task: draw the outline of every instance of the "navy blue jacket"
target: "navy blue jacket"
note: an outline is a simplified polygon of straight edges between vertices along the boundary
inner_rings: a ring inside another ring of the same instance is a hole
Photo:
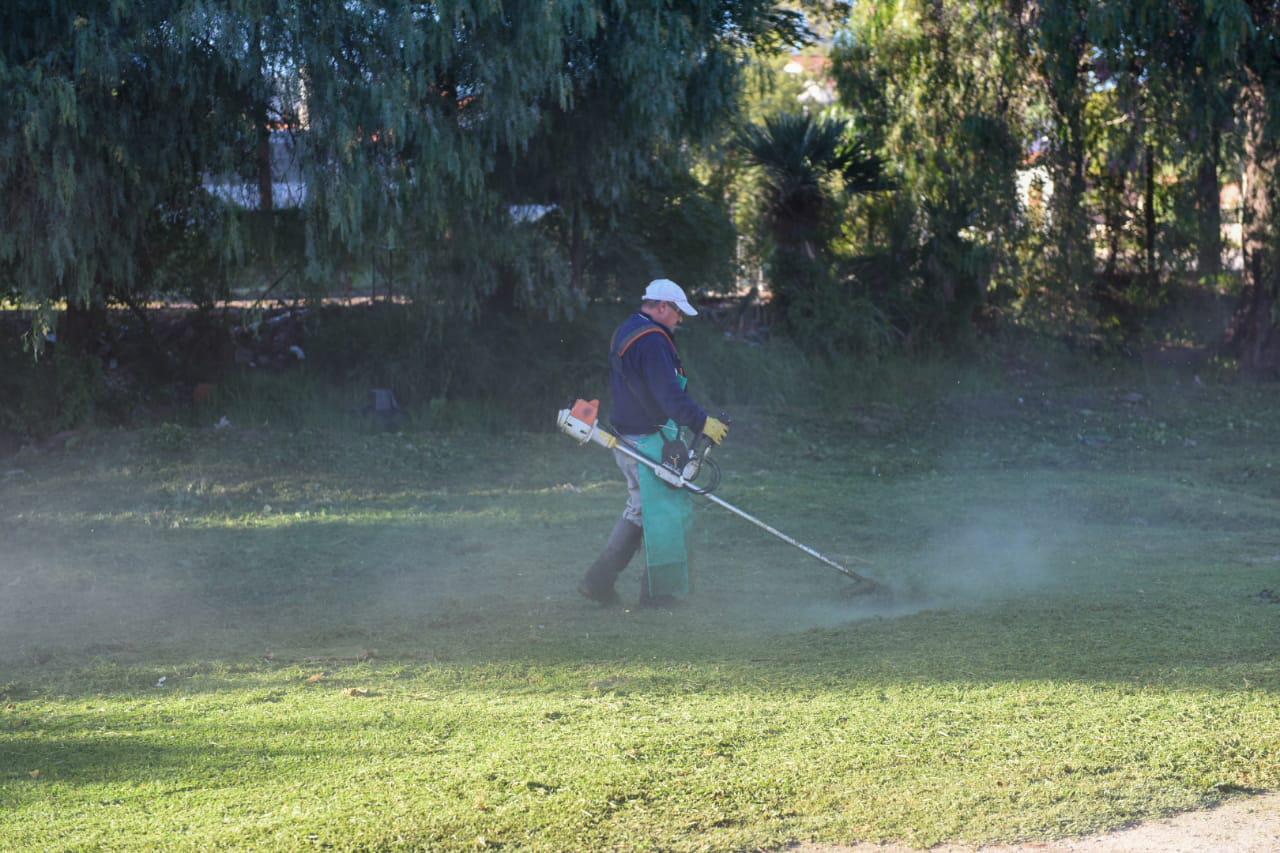
[[[649,434],[657,431],[669,418],[698,432],[702,431],[707,415],[680,386],[679,377],[683,375],[683,369],[669,329],[638,311],[621,324],[615,332],[611,341],[610,364],[610,382],[613,404],[611,416],[611,424],[620,434]]]

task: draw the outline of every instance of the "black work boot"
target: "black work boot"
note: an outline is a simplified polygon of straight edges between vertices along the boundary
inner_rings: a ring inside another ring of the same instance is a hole
[[[643,528],[622,517],[615,525],[604,550],[591,566],[577,586],[578,592],[584,596],[605,605],[618,604],[619,598],[614,588],[615,579],[626,567],[643,541]]]

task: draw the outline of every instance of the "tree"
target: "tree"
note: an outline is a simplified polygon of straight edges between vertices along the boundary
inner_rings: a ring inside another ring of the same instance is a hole
[[[895,210],[914,208],[913,221],[880,230],[906,238],[918,317],[936,292],[952,318],[968,315],[977,301],[1004,292],[1024,318],[1039,301],[1048,304],[1046,328],[1072,335],[1097,328],[1086,297],[1114,299],[1119,289],[1129,308],[1150,308],[1166,297],[1180,272],[1216,282],[1221,252],[1218,171],[1230,159],[1237,96],[1248,79],[1260,81],[1273,72],[1245,73],[1272,62],[1274,13],[1267,4],[1074,0],[964,4],[920,1],[855,6],[849,33],[837,46],[836,65],[843,103],[879,142],[879,151],[902,172],[905,191]],[[1019,216],[1011,180],[1044,141],[1052,193],[1045,217]],[[1255,104],[1269,103],[1273,84],[1257,82]],[[1256,158],[1266,163],[1266,136],[1257,132]],[[1256,197],[1252,209],[1266,210],[1266,198]],[[904,253],[891,246],[888,255],[900,259]]]
[[[260,236],[284,230],[300,235],[295,253],[311,286],[322,291],[336,266],[379,252],[397,252],[408,287],[436,320],[475,316],[504,282],[524,307],[564,310],[582,299],[583,243],[592,220],[607,224],[657,159],[669,157],[727,114],[743,53],[794,31],[799,19],[764,0],[501,3],[328,0],[304,5],[268,0],[96,0],[75,5],[17,0],[0,9],[0,269],[24,301],[40,307],[37,327],[46,326],[60,299],[75,308],[140,293],[154,285],[160,238],[198,238],[226,271],[251,262]],[[269,136],[293,132],[307,197],[298,208],[284,211],[273,202]],[[547,226],[531,226],[509,212],[521,196],[568,211],[570,277],[565,277]],[[254,187],[252,209],[212,201],[203,186],[208,176],[226,173]],[[538,184],[522,164],[541,164],[550,178]]]
[[[1280,28],[1280,12],[1272,2],[1249,2],[1248,8],[1252,18],[1251,37],[1241,55],[1242,84],[1241,103],[1244,128],[1244,219],[1245,295],[1231,331],[1231,341],[1238,353],[1243,367],[1249,371],[1273,373],[1280,370],[1280,330],[1277,326],[1277,306],[1280,299],[1280,168],[1280,110],[1275,106],[1280,98],[1280,49],[1276,35]]]
[[[1003,4],[907,1],[857,6],[848,31],[837,43],[833,58],[842,105],[852,114],[859,131],[902,178],[900,186],[883,222],[870,224],[860,253],[891,269],[876,276],[894,289],[882,301],[895,304],[896,322],[914,340],[952,342],[970,337],[987,294],[998,281],[1017,279],[1015,250],[1022,226],[1016,192],[1016,176],[1022,157],[1026,110],[1025,60],[1013,34],[1015,24]]]
[[[607,233],[624,220],[636,192],[684,182],[693,148],[711,138],[735,113],[745,59],[754,51],[768,51],[781,44],[798,44],[807,36],[799,13],[777,7],[769,0],[683,0],[675,3],[634,6],[603,4],[598,25],[592,30],[572,33],[565,43],[566,90],[558,101],[544,100],[540,107],[546,118],[511,163],[519,172],[511,176],[511,192],[531,202],[558,204],[563,213],[559,220],[576,290],[583,290],[595,243],[608,242]]]
[[[80,4],[77,8],[19,0],[0,9],[0,114],[4,117],[0,148],[0,272],[23,299],[41,307],[36,327],[48,327],[54,302],[64,299],[71,308],[86,308],[138,291],[156,230],[199,204],[200,140],[209,134],[209,112],[200,95],[214,84],[214,66],[193,45],[184,51],[158,37],[166,20],[155,5],[122,10],[108,2]]]
[[[1219,285],[1222,252],[1219,172],[1226,143],[1231,141],[1233,103],[1239,92],[1238,57],[1250,23],[1240,4],[1217,5],[1184,0],[1171,3],[1096,4],[1091,16],[1093,105],[1109,105],[1109,114],[1094,114],[1090,137],[1103,143],[1090,152],[1107,160],[1101,183],[1107,203],[1109,243],[1099,283],[1114,289],[1118,282],[1130,281],[1126,302],[1151,306],[1171,297],[1179,277]],[[1116,255],[1127,202],[1131,200],[1142,260],[1131,271],[1117,270]]]
[[[1080,289],[1092,275],[1092,250],[1084,205],[1086,188],[1086,142],[1085,107],[1090,88],[1089,53],[1092,47],[1089,30],[1090,0],[1046,0],[1035,7],[1035,35],[1031,51],[1050,107],[1053,122],[1050,135],[1055,177],[1054,216],[1058,260],[1067,289]]]
[[[858,140],[850,138],[849,123],[839,119],[817,118],[805,113],[783,113],[743,129],[737,142],[748,162],[759,169],[761,221],[769,239],[770,249],[766,266],[774,308],[797,330],[797,303],[812,309],[815,297],[842,299],[830,286],[834,269],[829,247],[838,233],[842,208],[840,194],[854,195],[877,191],[888,186],[883,163]],[[841,306],[828,305],[829,310],[839,311]]]

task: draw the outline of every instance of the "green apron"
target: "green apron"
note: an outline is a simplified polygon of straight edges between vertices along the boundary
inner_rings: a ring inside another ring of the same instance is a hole
[[[691,493],[684,489],[678,489],[664,483],[647,466],[639,465],[638,473],[642,504],[645,553],[648,570],[648,591],[650,596],[688,596],[693,587],[686,540],[692,529],[693,506]],[[645,437],[636,444],[643,453],[656,461],[661,461],[664,441],[679,439],[679,426],[669,419],[659,431]],[[680,376],[682,391],[687,384],[687,377]]]

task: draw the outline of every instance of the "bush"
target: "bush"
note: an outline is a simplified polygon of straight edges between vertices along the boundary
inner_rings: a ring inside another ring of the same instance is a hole
[[[192,443],[190,432],[179,424],[165,422],[144,436],[142,444],[144,449],[153,453],[165,453],[169,454],[182,452],[190,448]]]
[[[304,367],[281,373],[244,370],[221,391],[222,406],[211,418],[226,414],[235,424],[268,423],[296,427],[342,424],[356,429],[368,419],[359,414],[372,388],[391,388],[407,414],[407,429],[464,429],[499,432],[515,429],[552,430],[554,413],[578,397],[599,398],[609,407],[607,347],[611,333],[631,308],[617,303],[594,305],[574,319],[549,323],[502,314],[481,325],[435,329],[404,306],[388,305],[325,309],[312,316],[306,344],[307,358]],[[726,337],[710,320],[701,319],[676,335],[695,397],[711,408],[815,402],[823,392],[812,359],[784,337],[762,345]]]
[[[432,323],[424,312],[402,304],[386,303],[368,306],[320,308],[307,316],[306,359],[285,369],[233,368],[203,409],[166,411],[164,423],[146,438],[151,451],[181,451],[195,425],[211,426],[224,416],[237,426],[263,424],[290,429],[308,428],[506,431],[554,429],[554,413],[578,397],[600,398],[606,411],[610,408],[607,347],[611,332],[633,308],[619,303],[595,304],[571,320],[540,322],[509,313],[494,313],[484,324],[445,326]],[[899,361],[885,354],[886,326],[868,301],[848,300],[847,313],[813,311],[813,338],[828,341],[830,359],[780,334],[761,344],[729,336],[705,315],[681,329],[676,339],[690,377],[692,395],[710,410],[736,412],[753,407],[838,408],[890,392],[879,379]],[[0,409],[0,428],[39,435],[103,419],[118,420],[111,407],[128,412],[126,390],[108,388],[96,359],[78,360],[56,351],[36,362],[16,348],[0,376],[2,398],[18,402]],[[392,388],[404,414],[388,421],[362,414],[372,388]],[[151,389],[163,396],[173,388]]]
[[[0,408],[0,428],[34,436],[45,436],[84,425],[92,421],[106,395],[101,366],[97,358],[69,353],[60,347],[49,350],[37,361],[14,342],[0,354],[0,398],[17,403]]]

